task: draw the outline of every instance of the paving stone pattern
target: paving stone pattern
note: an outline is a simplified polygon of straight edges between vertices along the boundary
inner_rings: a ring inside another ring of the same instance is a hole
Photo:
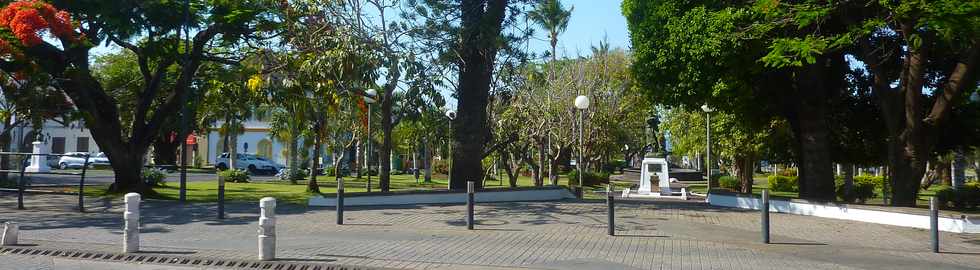
[[[617,237],[606,236],[604,201],[570,201],[478,204],[476,231],[466,231],[463,205],[436,205],[348,208],[344,226],[335,225],[333,209],[280,204],[277,210],[278,257],[284,261],[357,265],[375,267],[417,269],[485,269],[490,267],[536,269],[959,269],[980,269],[980,235],[942,233],[944,254],[930,254],[927,230],[782,214],[772,214],[772,245],[759,244],[759,212],[710,207],[695,202],[625,201],[617,205]],[[227,219],[215,220],[215,204],[180,204],[173,202],[149,201],[143,203],[141,236],[144,252],[254,261],[257,257],[258,204],[229,204]],[[34,195],[28,196],[28,210],[16,210],[16,197],[0,193],[0,221],[12,220],[21,222],[21,241],[44,247],[120,252],[122,237],[121,201],[89,199],[89,213],[79,214],[71,209],[75,196]]]

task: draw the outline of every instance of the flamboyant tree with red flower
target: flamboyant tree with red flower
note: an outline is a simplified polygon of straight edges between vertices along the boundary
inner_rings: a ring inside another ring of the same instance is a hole
[[[231,65],[237,64],[236,58],[214,52],[226,50],[217,47],[232,46],[273,36],[279,16],[277,3],[261,0],[224,1],[202,0],[175,1],[169,0],[114,1],[94,0],[30,0],[0,1],[0,69],[9,74],[24,72],[40,72],[52,78],[53,87],[67,96],[80,114],[98,146],[109,157],[116,179],[110,190],[120,192],[128,191],[149,192],[148,188],[140,179],[145,156],[150,144],[159,136],[165,123],[177,117],[195,78],[198,69],[205,61]],[[136,54],[141,86],[130,95],[136,98],[133,106],[122,106],[113,95],[114,89],[105,89],[90,67],[94,56],[89,52],[98,45],[115,45]]]

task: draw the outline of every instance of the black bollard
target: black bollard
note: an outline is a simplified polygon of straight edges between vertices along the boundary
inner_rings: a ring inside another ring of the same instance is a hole
[[[337,213],[336,222],[337,225],[343,225],[344,198],[344,190],[343,179],[339,177],[338,182],[336,206],[336,215]]]
[[[23,200],[25,188],[24,176],[25,176],[26,165],[22,165],[19,178],[17,187],[18,189],[18,209],[23,210],[25,209]]]
[[[761,215],[762,237],[763,243],[768,244],[770,243],[770,237],[769,230],[770,232],[769,211],[769,194],[768,189],[763,189],[762,194],[762,200]]]
[[[467,220],[466,222],[468,230],[473,230],[474,228],[474,188],[474,181],[467,181]]]
[[[930,198],[930,230],[932,250],[933,253],[939,253],[939,239],[938,216],[938,205],[936,196],[935,197]]]
[[[218,186],[218,219],[224,219],[225,217],[225,213],[224,209],[225,199],[224,201],[225,195],[225,187],[223,184]]]
[[[87,164],[89,164],[89,155],[86,155],[84,164],[86,165],[86,166],[82,166],[82,171],[80,177],[78,196],[78,206],[79,212],[85,213],[84,204],[84,185],[86,173],[87,171]]]
[[[608,225],[607,233],[610,237],[615,235],[615,206],[613,190],[611,183],[607,187],[607,207]]]

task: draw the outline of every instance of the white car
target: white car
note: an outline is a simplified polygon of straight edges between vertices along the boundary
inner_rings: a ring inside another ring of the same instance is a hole
[[[237,154],[237,158],[235,164],[235,168],[245,170],[253,174],[259,173],[274,174],[286,167],[276,163],[263,157],[258,156],[251,154]],[[215,167],[219,170],[225,170],[229,168],[228,153],[224,153],[215,159]]]
[[[88,165],[94,164],[95,160],[95,155],[87,153],[79,152],[67,152],[62,155],[58,161],[58,167],[62,169],[76,169],[81,168],[85,165],[86,155],[89,155]],[[108,164],[107,159],[105,164]]]

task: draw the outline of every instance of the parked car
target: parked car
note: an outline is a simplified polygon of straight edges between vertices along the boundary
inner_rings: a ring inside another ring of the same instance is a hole
[[[69,152],[62,155],[58,161],[58,168],[65,169],[75,169],[82,168],[85,164],[86,156],[91,154],[82,152]],[[87,165],[91,166],[94,162],[94,155],[90,155],[89,158]]]
[[[237,154],[237,158],[235,164],[235,168],[245,170],[252,174],[275,174],[285,167],[285,166],[276,163],[263,157],[261,157],[251,154]],[[223,153],[215,160],[216,168],[223,171],[229,168],[229,153]]]
[[[108,157],[103,153],[105,152],[100,152],[93,155],[90,158],[90,166],[108,167],[110,164]]]

